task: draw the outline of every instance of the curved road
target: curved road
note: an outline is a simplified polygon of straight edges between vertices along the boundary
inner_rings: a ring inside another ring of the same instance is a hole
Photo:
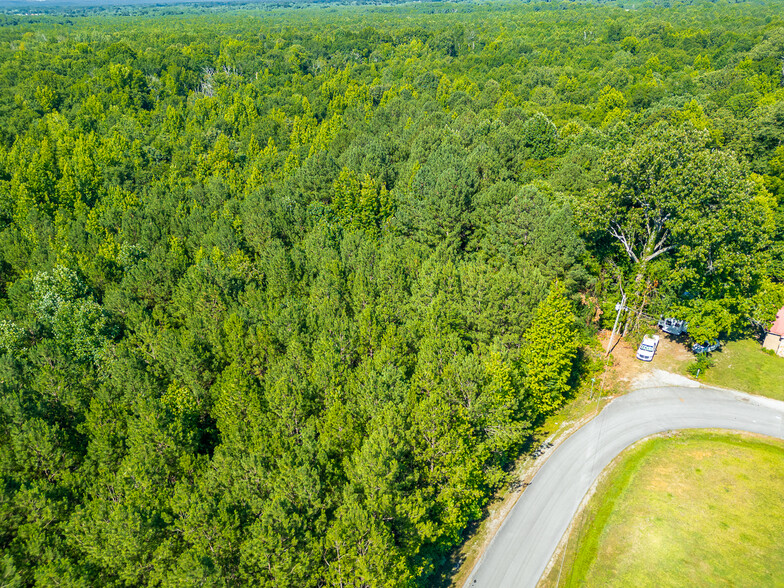
[[[662,387],[639,390],[613,400],[599,415],[572,435],[555,450],[527,487],[493,539],[464,586],[468,588],[535,587],[585,495],[604,468],[625,448],[644,437],[669,430],[701,428],[716,428],[737,430],[784,438],[784,402],[731,391],[706,388]]]

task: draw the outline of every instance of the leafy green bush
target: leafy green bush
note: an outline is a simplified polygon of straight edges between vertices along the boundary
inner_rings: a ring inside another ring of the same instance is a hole
[[[695,361],[688,365],[686,369],[690,375],[697,377],[715,364],[714,360],[709,357],[708,354],[697,354]]]

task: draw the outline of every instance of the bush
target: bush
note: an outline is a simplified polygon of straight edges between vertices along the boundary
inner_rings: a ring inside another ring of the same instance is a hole
[[[698,354],[694,362],[688,365],[686,369],[690,375],[697,377],[715,364],[715,362],[708,355],[703,353],[704,354]]]

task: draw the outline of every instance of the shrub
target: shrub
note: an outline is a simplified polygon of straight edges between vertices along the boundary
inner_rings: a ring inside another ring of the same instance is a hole
[[[703,353],[704,354],[698,354],[694,362],[690,364],[686,368],[689,374],[696,377],[705,372],[708,368],[712,367],[715,363],[708,355]]]

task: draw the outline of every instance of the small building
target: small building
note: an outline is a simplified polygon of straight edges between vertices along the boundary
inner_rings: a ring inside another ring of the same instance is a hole
[[[763,343],[763,348],[774,351],[779,356],[784,357],[784,306],[779,311],[774,322],[767,334]]]

